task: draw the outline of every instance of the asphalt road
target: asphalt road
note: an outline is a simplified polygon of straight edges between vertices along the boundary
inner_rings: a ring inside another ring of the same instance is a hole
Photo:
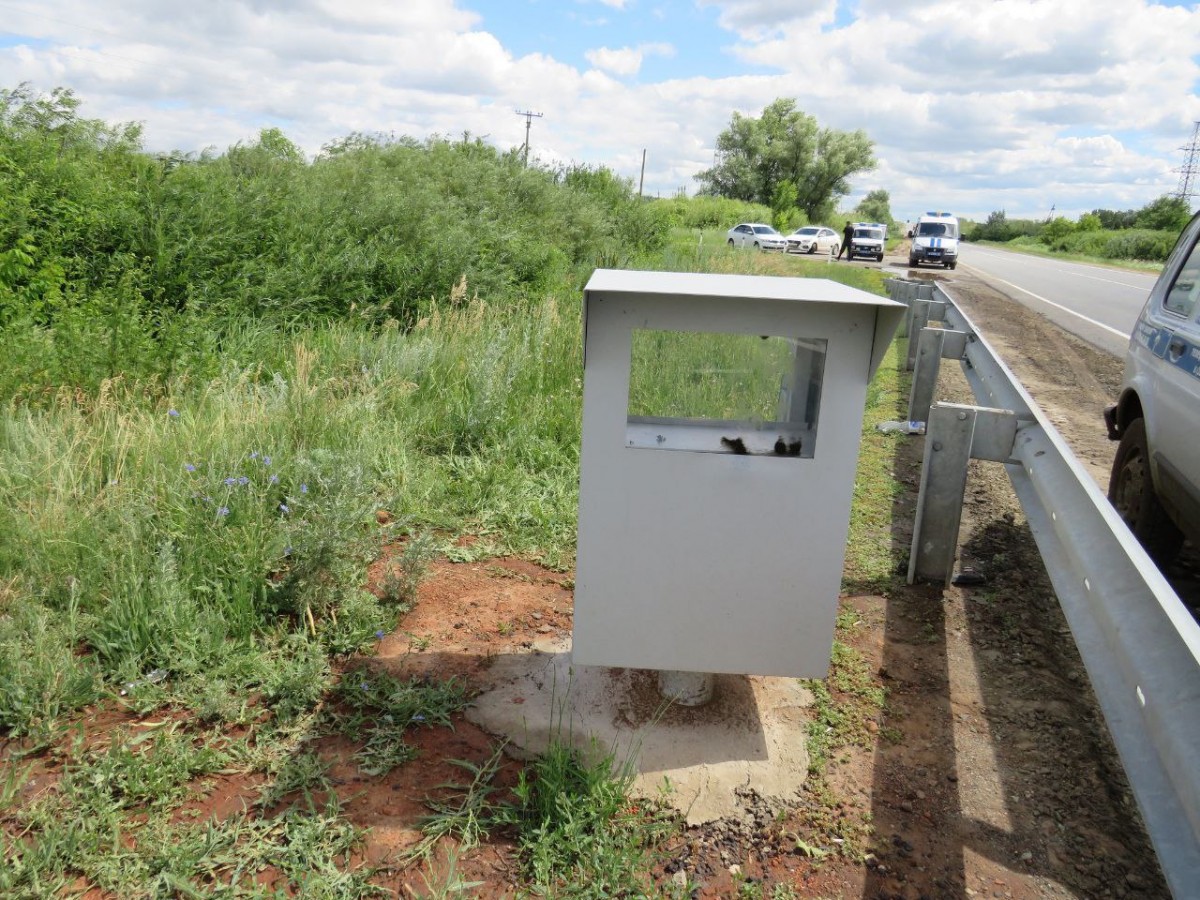
[[[960,266],[967,267],[985,281],[1074,334],[1103,350],[1119,356],[1124,354],[1131,330],[1157,276],[1078,263],[1061,261],[960,242]]]

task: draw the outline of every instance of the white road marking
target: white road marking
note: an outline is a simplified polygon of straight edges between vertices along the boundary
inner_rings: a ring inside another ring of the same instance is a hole
[[[1105,278],[1076,271],[1065,266],[1093,269],[1106,272],[1110,270],[1084,263],[1046,259],[1029,253],[1022,264],[1037,263],[1044,263],[1061,273],[1110,283],[1147,293],[1148,294],[1157,275],[1153,274],[1140,275],[1133,273],[1128,273],[1132,277],[1148,279],[1149,284],[1132,284],[1112,278]],[[986,248],[975,247],[971,251],[994,257],[1003,257],[1013,255],[1004,251],[991,251]]]
[[[1123,332],[1069,308],[1049,300],[1035,293],[994,275],[976,270],[978,274],[987,279],[997,281],[1012,288],[1028,295],[1043,303],[1081,319],[1090,324],[1103,329],[1121,338],[1129,338],[1128,333]],[[971,269],[974,267],[964,264],[964,268]]]

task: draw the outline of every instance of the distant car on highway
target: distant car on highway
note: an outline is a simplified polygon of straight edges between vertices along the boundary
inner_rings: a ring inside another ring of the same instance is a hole
[[[763,250],[786,250],[787,240],[772,226],[760,223],[742,223],[730,229],[727,233],[727,244],[731,247],[752,247]]]
[[[817,253],[837,255],[841,246],[839,233],[826,226],[810,226],[800,227],[787,237],[786,252],[812,254]]]
[[[1187,537],[1200,546],[1200,213],[1196,214],[1182,232],[1146,302],[1133,331],[1127,351],[1125,375],[1117,404],[1104,413],[1110,439],[1119,441],[1112,468],[1108,493],[1111,503],[1148,552],[1161,566],[1172,560]]]

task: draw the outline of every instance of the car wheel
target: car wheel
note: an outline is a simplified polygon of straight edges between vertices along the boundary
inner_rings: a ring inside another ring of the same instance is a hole
[[[753,244],[754,249],[758,250],[762,249],[759,242],[755,241]]]
[[[1170,519],[1154,491],[1144,419],[1139,417],[1126,426],[1117,449],[1110,478],[1108,496],[1115,509],[1152,558],[1162,567],[1176,556],[1183,542],[1183,535]]]
[[[957,263],[955,261],[954,263],[950,263],[948,267],[952,270],[956,269],[956,267]]]
[[[812,255],[816,253],[818,248],[815,242],[809,246],[810,247],[808,251],[809,255]]]
[[[727,243],[730,248],[733,248],[735,245],[734,239],[730,238]]]
[[[834,244],[831,248],[831,255],[836,256],[840,256],[841,248],[839,244]]]
[[[919,268],[919,262],[915,259],[910,257],[908,264],[910,268]]]
[[[884,257],[882,253],[881,253],[877,255],[877,261],[882,262],[884,258]]]

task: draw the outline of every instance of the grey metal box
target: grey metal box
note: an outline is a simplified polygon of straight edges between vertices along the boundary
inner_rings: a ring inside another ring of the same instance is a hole
[[[596,270],[584,291],[584,402],[573,659],[578,664],[704,672],[819,677],[828,670],[866,389],[905,311],[904,305],[825,279]]]

